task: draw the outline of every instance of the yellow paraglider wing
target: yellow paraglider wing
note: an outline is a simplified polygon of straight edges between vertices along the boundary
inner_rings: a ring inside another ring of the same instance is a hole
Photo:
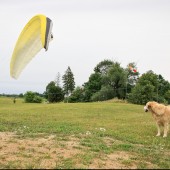
[[[22,71],[25,67],[38,52],[43,48],[44,48],[47,50],[48,50],[48,46],[51,39],[52,37],[53,39],[51,32],[52,26],[52,22],[50,19],[43,15],[36,15],[27,23],[20,35],[15,46],[12,56],[10,66],[10,74],[13,78],[17,79]]]

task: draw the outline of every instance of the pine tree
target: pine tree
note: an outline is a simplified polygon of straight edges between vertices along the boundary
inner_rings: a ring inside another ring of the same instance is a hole
[[[63,89],[66,96],[68,96],[72,93],[75,88],[74,76],[70,68],[71,67],[68,67],[65,73],[62,77],[63,83]]]

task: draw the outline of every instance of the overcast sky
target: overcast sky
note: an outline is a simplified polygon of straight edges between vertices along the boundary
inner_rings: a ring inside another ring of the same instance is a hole
[[[122,67],[126,67],[129,62],[135,62],[141,75],[149,70],[153,70],[157,74],[161,74],[166,80],[170,81],[170,0],[37,0],[39,1],[31,0],[26,1],[20,0],[0,0],[0,19],[1,23],[0,32],[0,93],[7,93],[14,94],[24,93],[27,91],[34,91],[43,93],[48,83],[54,80],[58,72],[63,75],[69,65],[74,75],[76,86],[80,86],[87,81],[95,66],[101,61],[105,59],[109,59],[120,62]],[[25,25],[31,18],[38,14],[43,14],[50,18],[53,22],[53,34],[54,38],[49,47],[47,53],[43,48],[23,71],[17,80],[10,77],[10,61],[14,47],[20,33]]]

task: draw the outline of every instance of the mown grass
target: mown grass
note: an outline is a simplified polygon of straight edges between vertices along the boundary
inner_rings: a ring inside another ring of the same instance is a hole
[[[22,99],[17,99],[14,105],[12,98],[0,98],[0,131],[7,131],[16,132],[22,137],[34,137],[42,133],[51,134],[56,134],[63,137],[63,139],[67,139],[67,136],[74,135],[81,139],[81,146],[89,148],[86,154],[84,154],[79,157],[80,161],[86,165],[90,164],[92,157],[99,157],[99,153],[110,154],[116,151],[125,151],[137,155],[131,160],[122,161],[123,164],[129,165],[133,162],[136,162],[138,168],[140,169],[148,168],[148,162],[157,168],[170,168],[170,135],[165,139],[161,137],[155,137],[156,131],[156,127],[150,113],[145,113],[143,110],[143,106],[125,103],[107,102],[83,103],[74,103],[72,104],[68,103],[46,104],[32,104],[24,103]],[[70,159],[65,159],[63,158],[61,162],[56,164],[56,168],[74,168],[74,161]],[[114,140],[108,145],[104,139],[107,137]],[[9,162],[7,168],[16,166],[19,164]],[[29,168],[33,165],[29,164]],[[83,138],[81,137],[87,135]]]

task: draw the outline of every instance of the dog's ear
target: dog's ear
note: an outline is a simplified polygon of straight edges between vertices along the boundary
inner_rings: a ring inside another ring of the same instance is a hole
[[[150,109],[151,109],[151,105],[153,104],[149,103],[148,102],[147,108]]]
[[[151,109],[158,115],[163,115],[165,112],[165,106],[161,104],[155,104],[151,106]]]

